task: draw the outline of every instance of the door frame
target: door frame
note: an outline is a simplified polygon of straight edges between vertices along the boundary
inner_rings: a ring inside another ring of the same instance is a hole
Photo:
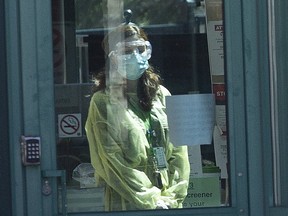
[[[6,46],[5,29],[4,2],[4,0],[0,0],[0,48],[1,46],[0,53],[0,79],[2,82],[0,86],[0,99],[1,97],[0,110],[1,119],[0,128],[0,145],[1,143],[0,160],[1,167],[0,172],[0,189],[1,193],[0,200],[1,205],[0,206],[0,210],[1,214],[7,215],[11,215],[12,211],[12,206],[10,201],[11,199],[11,189],[10,191],[11,185],[10,166],[9,159],[10,161],[9,148],[9,131],[8,129],[9,125],[8,116],[5,114],[8,113],[8,93],[7,76],[6,53],[6,49],[2,49]]]
[[[32,216],[41,215],[46,216],[57,215],[57,193],[56,184],[54,179],[48,179],[52,189],[51,195],[47,196],[41,193],[44,182],[42,175],[43,170],[56,170],[55,134],[53,82],[52,38],[51,11],[51,4],[50,0],[38,1],[27,1],[5,0],[5,24],[7,60],[9,111],[9,132],[11,174],[12,184],[12,215],[23,216],[27,215]],[[41,138],[41,148],[42,152],[40,165],[30,166],[23,166],[21,159],[20,137],[23,136],[36,136]]]
[[[11,162],[12,198],[13,214],[19,216],[57,215],[57,188],[55,179],[48,177],[52,190],[51,195],[47,196],[41,193],[44,180],[42,175],[43,171],[56,170],[56,156],[54,96],[51,9],[51,0],[35,0],[27,1],[5,0],[5,17],[8,85],[9,125],[9,143]],[[216,216],[225,215],[267,215],[269,191],[263,190],[266,183],[270,189],[273,181],[267,174],[271,173],[271,167],[263,158],[263,152],[268,152],[271,139],[270,128],[266,127],[267,119],[270,119],[270,108],[269,99],[263,97],[262,92],[268,93],[270,89],[266,85],[269,81],[269,68],[267,64],[268,51],[265,47],[267,40],[267,5],[249,0],[224,0],[225,16],[230,18],[224,20],[225,32],[225,50],[226,56],[227,86],[228,112],[230,168],[231,207],[200,209],[189,209],[162,211],[153,211],[153,215],[212,215]],[[23,166],[21,162],[21,152],[19,139],[21,135],[32,136],[37,136],[41,137],[42,149],[41,164],[37,166]],[[152,211],[140,211],[136,212],[124,212],[73,214],[78,215],[151,215]],[[260,168],[263,162],[269,167],[267,173]]]

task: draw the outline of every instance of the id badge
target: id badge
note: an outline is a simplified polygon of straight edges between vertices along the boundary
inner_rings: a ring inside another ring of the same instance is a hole
[[[157,163],[157,168],[160,169],[167,168],[167,164],[166,157],[164,152],[164,148],[162,147],[154,147],[153,149],[155,157],[156,157]]]

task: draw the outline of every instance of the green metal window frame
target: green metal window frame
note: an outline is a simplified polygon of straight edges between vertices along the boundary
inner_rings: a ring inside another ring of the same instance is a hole
[[[271,106],[273,111],[273,154],[274,170],[273,175],[274,179],[274,196],[272,200],[273,204],[269,214],[283,216],[288,214],[288,196],[286,192],[288,188],[287,179],[288,181],[288,170],[285,164],[287,164],[287,157],[288,147],[287,143],[288,137],[287,131],[288,127],[287,120],[288,116],[287,111],[288,110],[287,95],[288,88],[287,87],[288,78],[287,71],[288,43],[287,36],[288,32],[287,29],[288,21],[286,13],[288,5],[287,1],[283,1],[269,0],[270,12],[271,16],[270,20],[270,27],[271,31],[270,38],[270,48],[271,56],[270,60],[271,64],[271,89],[272,95],[271,95],[273,102]]]

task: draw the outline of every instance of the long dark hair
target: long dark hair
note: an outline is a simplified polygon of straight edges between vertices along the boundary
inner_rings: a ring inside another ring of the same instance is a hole
[[[95,76],[95,86],[94,91],[104,90],[106,87],[107,71],[110,64],[108,56],[119,40],[121,36],[125,39],[136,34],[140,38],[147,40],[149,39],[143,30],[134,24],[129,24],[127,25],[121,25],[106,35],[102,43],[103,48],[106,54],[106,67]],[[156,95],[161,81],[160,76],[156,73],[154,68],[150,65],[149,67],[138,80],[137,89],[137,96],[139,100],[139,104],[144,111],[150,111],[152,108],[152,102]]]

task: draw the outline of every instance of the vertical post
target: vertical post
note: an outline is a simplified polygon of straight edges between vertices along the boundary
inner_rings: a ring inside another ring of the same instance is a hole
[[[0,129],[0,141],[1,145],[0,158],[1,169],[0,167],[0,201],[1,205],[0,206],[0,210],[1,214],[6,215],[12,215],[11,202],[11,189],[10,162],[9,139],[9,132],[8,127],[9,129],[8,114],[8,91],[7,78],[6,55],[6,41],[5,32],[4,0],[0,0],[0,47],[2,47],[0,50],[0,80],[2,81],[0,87],[0,96],[1,100],[0,107],[1,120]]]
[[[4,0],[5,16],[5,21],[6,51],[7,74],[8,102],[9,111],[8,116],[9,120],[9,147],[11,158],[10,163],[11,177],[11,181],[14,184],[11,186],[12,206],[12,214],[19,216],[24,216],[26,211],[24,193],[25,188],[23,178],[23,171],[21,163],[20,151],[19,142],[19,138],[22,132],[22,122],[23,116],[22,112],[23,108],[22,109],[21,68],[20,40],[19,15],[19,1],[15,0]]]

